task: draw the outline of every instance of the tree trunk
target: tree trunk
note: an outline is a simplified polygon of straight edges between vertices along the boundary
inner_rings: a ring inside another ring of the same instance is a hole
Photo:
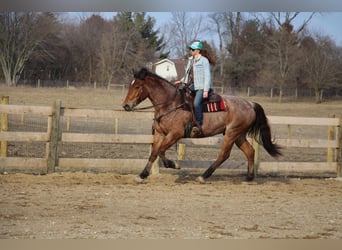
[[[318,103],[316,104],[321,103],[321,92],[319,88],[315,87],[315,102]]]

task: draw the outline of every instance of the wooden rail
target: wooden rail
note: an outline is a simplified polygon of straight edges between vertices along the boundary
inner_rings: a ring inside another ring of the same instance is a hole
[[[78,166],[86,168],[91,167],[124,166],[131,164],[142,166],[146,163],[146,159],[91,159],[59,158],[57,154],[58,142],[114,143],[152,144],[152,135],[140,135],[120,134],[80,133],[62,132],[59,126],[61,117],[81,117],[102,118],[125,119],[153,119],[153,112],[130,112],[110,110],[84,109],[62,107],[60,101],[56,101],[53,106],[49,107],[35,106],[11,105],[4,103],[0,105],[1,121],[1,130],[0,134],[1,148],[1,153],[6,141],[37,142],[46,142],[46,148],[45,157],[41,158],[13,157],[7,157],[4,152],[0,157],[0,168],[42,167],[46,168],[46,173],[54,172],[56,168],[61,169],[73,166]],[[284,147],[322,148],[331,149],[336,152],[335,157],[331,157],[327,162],[260,162],[259,157],[259,147],[257,143],[253,143],[256,153],[255,161],[259,171],[279,171],[284,170],[289,171],[313,169],[311,170],[336,171],[337,176],[341,176],[342,162],[342,132],[341,130],[342,118],[321,118],[277,116],[268,116],[271,125],[276,125],[278,124],[287,125],[290,131],[291,125],[310,126],[327,126],[329,131],[330,136],[326,140],[313,138],[308,139],[288,138],[275,140],[278,144]],[[46,132],[25,132],[7,131],[6,124],[7,114],[33,114],[47,116],[47,128]],[[179,146],[180,150],[178,158],[181,164],[190,165],[195,165],[194,162],[184,161],[185,145],[202,145],[219,146],[223,139],[222,135],[208,138],[194,139],[185,138],[179,141]],[[196,165],[201,166],[200,162],[196,161]]]

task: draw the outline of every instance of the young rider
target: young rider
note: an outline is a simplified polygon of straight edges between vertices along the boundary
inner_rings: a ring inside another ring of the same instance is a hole
[[[202,133],[203,116],[203,112],[202,107],[203,99],[208,98],[209,90],[211,86],[211,77],[210,64],[214,64],[214,62],[207,52],[203,50],[203,46],[202,42],[198,41],[194,41],[189,47],[189,51],[191,56],[188,61],[186,68],[186,74],[180,81],[176,81],[175,84],[178,84],[182,82],[186,83],[195,93],[194,104],[194,110],[196,121],[195,125],[192,131],[196,134]]]

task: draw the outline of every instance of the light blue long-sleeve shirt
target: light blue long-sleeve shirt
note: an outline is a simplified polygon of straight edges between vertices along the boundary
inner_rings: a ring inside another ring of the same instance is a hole
[[[195,59],[194,68],[193,66],[194,84],[194,89],[197,90],[202,89],[205,91],[209,91],[209,90],[211,86],[211,77],[210,66],[209,62],[207,58],[201,55],[196,61]],[[186,67],[186,74],[182,81],[187,83],[188,81],[189,74],[188,73],[191,66],[194,58],[190,57]]]

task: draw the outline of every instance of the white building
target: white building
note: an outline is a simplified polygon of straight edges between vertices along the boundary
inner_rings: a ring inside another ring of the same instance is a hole
[[[153,64],[153,71],[160,76],[170,81],[174,80],[178,80],[184,76],[185,72],[186,61],[181,59],[163,59]]]

